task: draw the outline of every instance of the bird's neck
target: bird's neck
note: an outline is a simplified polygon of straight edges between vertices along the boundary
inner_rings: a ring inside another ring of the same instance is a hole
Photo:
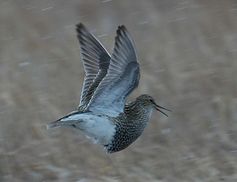
[[[131,119],[135,121],[148,121],[150,119],[151,113],[153,109],[154,108],[149,107],[145,107],[141,104],[135,101],[130,103],[125,106],[125,113],[128,117],[132,117]]]

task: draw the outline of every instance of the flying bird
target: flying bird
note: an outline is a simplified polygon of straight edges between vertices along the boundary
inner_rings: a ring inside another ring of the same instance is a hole
[[[48,128],[65,127],[75,128],[81,131],[86,135],[91,138],[97,143],[103,146],[108,153],[118,152],[126,148],[136,140],[142,133],[150,119],[151,113],[155,109],[167,116],[167,115],[163,110],[171,111],[158,105],[151,96],[144,94],[137,97],[135,101],[127,103],[126,100],[128,96],[139,84],[140,73],[140,69],[134,44],[134,41],[124,25],[119,26],[117,30],[117,34],[115,38],[115,44],[112,55],[110,55],[100,42],[95,37],[81,22],[76,26],[77,36],[79,41],[82,60],[85,72],[85,76],[81,93],[80,104],[76,110],[57,120],[47,125]]]

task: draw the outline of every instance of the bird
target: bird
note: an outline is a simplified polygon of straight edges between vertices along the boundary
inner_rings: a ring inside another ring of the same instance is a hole
[[[48,129],[52,128],[65,127],[74,128],[79,130],[96,143],[103,146],[107,153],[112,153],[120,151],[126,148],[139,138],[150,120],[152,112],[155,109],[167,116],[164,110],[172,111],[157,104],[152,96],[145,94],[140,95],[133,102],[127,102],[127,98],[136,87],[137,89],[140,78],[140,68],[135,47],[134,41],[131,36],[126,27],[123,25],[118,26],[115,39],[115,43],[113,51],[111,55],[107,51],[100,42],[87,28],[84,24],[80,23],[76,25],[77,37],[79,41],[80,49],[85,75],[81,92],[80,103],[76,110],[47,125]]]

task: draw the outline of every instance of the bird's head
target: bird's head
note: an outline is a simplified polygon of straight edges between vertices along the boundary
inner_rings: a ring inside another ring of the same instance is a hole
[[[154,99],[150,95],[144,94],[142,95],[141,95],[137,98],[137,102],[139,102],[143,107],[148,108],[153,108],[160,112],[166,116],[169,116],[163,111],[161,110],[172,111],[168,109],[161,106],[157,104],[156,103]]]

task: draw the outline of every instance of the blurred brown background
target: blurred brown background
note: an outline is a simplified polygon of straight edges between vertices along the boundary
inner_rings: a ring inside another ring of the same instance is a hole
[[[130,0],[41,0],[0,0],[0,7],[0,181],[18,182],[33,181],[88,182],[109,181],[114,182],[123,181],[186,182],[215,182],[220,181],[237,182],[237,36],[237,2],[233,0]],[[115,33],[118,25],[125,24],[135,40],[142,72],[139,88],[131,95],[130,100],[142,93],[148,93],[154,96],[159,104],[173,110],[168,119],[159,113],[154,113],[151,121],[140,139],[124,151],[110,155],[106,154],[100,146],[92,144],[82,133],[71,129],[46,130],[45,125],[71,111],[77,107],[84,74],[80,58],[79,47],[75,31],[75,25],[79,22],[83,22],[111,52],[113,47]]]

